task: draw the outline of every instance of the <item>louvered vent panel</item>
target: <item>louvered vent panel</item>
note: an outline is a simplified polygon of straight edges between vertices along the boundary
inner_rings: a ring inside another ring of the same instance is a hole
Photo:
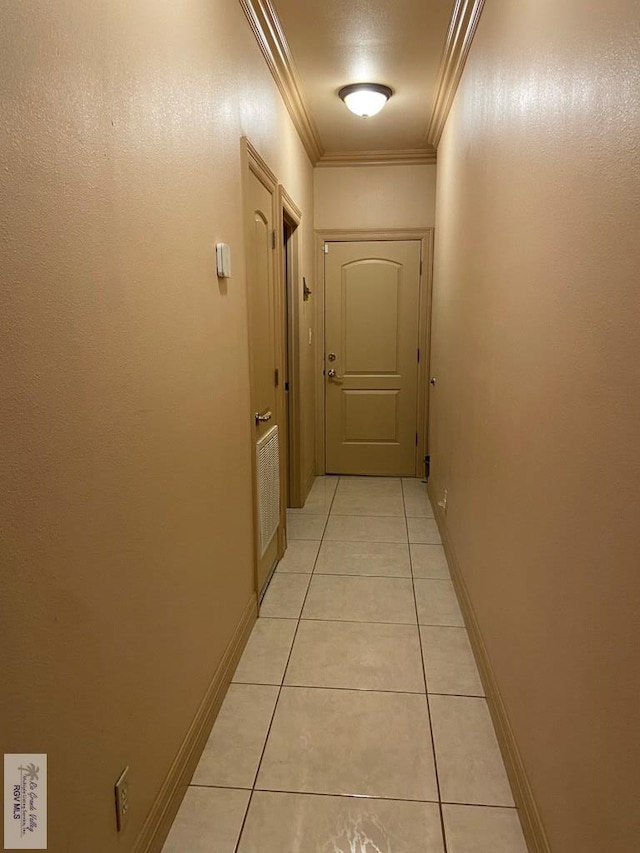
[[[279,462],[279,439],[278,426],[274,425],[258,442],[257,447],[258,512],[260,547],[260,557],[263,556],[279,524],[280,469]]]

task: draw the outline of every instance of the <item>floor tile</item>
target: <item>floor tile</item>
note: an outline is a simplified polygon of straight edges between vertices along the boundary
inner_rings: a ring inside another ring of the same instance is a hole
[[[419,492],[415,493],[410,491],[409,493],[405,492],[404,499],[404,505],[405,513],[408,518],[412,517],[419,518],[434,518],[434,511],[426,492],[426,487],[423,493]]]
[[[379,850],[388,853],[444,853],[438,805],[431,803],[425,803],[267,792],[256,792],[253,796],[238,853],[325,853],[374,853]]]
[[[340,476],[336,475],[321,475],[316,477],[309,494],[314,494],[320,491],[327,493],[334,493],[340,480]]]
[[[303,613],[303,619],[318,619],[365,622],[385,622],[407,624],[416,624],[416,614],[411,580],[402,578],[356,577],[321,575],[316,574],[312,578]]]
[[[326,542],[322,544],[315,568],[316,574],[336,574],[370,576],[411,577],[411,566],[407,544],[395,543],[347,542]]]
[[[415,579],[414,583],[419,625],[436,625],[464,627],[464,621],[459,606],[452,582],[448,580],[426,579]]]
[[[513,806],[513,800],[486,701],[480,698],[432,695],[430,701],[433,730],[442,802],[482,805]]]
[[[236,683],[267,684],[280,685],[282,681],[297,625],[296,620],[290,619],[265,618],[260,617],[255,624],[233,678]]]
[[[368,491],[363,493],[357,492],[353,494],[349,492],[336,494],[331,509],[332,515],[362,516],[389,516],[404,517],[404,506],[401,494],[389,493],[384,492],[377,494]]]
[[[484,696],[484,692],[467,633],[464,628],[450,627],[435,627],[421,626],[420,630],[428,691],[434,693],[474,696]]]
[[[288,507],[287,512],[288,524],[290,524],[291,518],[295,518],[309,515],[327,517],[330,511],[331,505],[333,501],[333,495],[326,497],[307,498],[304,506],[299,508],[293,507]]]
[[[400,478],[366,476],[341,476],[336,493],[337,494],[343,494],[349,492],[354,493],[375,493],[379,494],[386,493],[402,494],[402,486]]]
[[[443,805],[443,814],[448,853],[527,853],[527,848],[516,809],[486,808],[476,806],[454,805]]]
[[[396,517],[341,516],[331,515],[329,519],[325,533],[325,541],[351,541],[407,543],[407,531],[405,518]]]
[[[312,573],[320,545],[320,540],[293,540],[288,542],[288,546],[283,557],[278,564],[276,571],[280,573]]]
[[[429,544],[410,544],[411,563],[414,577],[421,578],[449,579],[450,575],[444,549],[441,545]]]
[[[329,511],[335,492],[337,486],[338,478],[332,479],[321,477],[316,479],[308,495],[302,508],[291,508],[287,511],[292,514],[312,514],[327,515]]]
[[[170,832],[162,849],[162,853],[222,853],[234,853],[244,818],[251,791],[227,789],[191,787],[187,791]]]
[[[425,686],[417,627],[408,625],[378,624],[326,621],[303,621],[300,625],[285,677],[285,684],[290,685],[389,691],[424,692]]]
[[[250,788],[253,784],[275,705],[279,688],[274,686],[231,684],[192,779],[192,785]]]
[[[260,606],[260,617],[289,618],[297,619],[300,614],[311,576],[312,575],[288,573],[280,574],[276,572],[273,576]]]
[[[403,490],[405,494],[409,492],[421,493],[426,490],[427,486],[426,482],[421,477],[403,477],[401,480]]]
[[[437,790],[429,730],[426,696],[413,694],[283,687],[255,787],[262,790],[338,794],[437,801]]]
[[[293,514],[288,511],[287,518],[287,540],[321,540],[323,535],[327,519],[327,514]]]
[[[436,544],[441,544],[441,538],[435,520],[431,518],[407,518],[407,523],[409,539],[409,543]]]

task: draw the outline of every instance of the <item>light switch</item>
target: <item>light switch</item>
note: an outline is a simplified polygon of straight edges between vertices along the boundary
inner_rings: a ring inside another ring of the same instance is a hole
[[[216,243],[216,256],[217,276],[220,278],[229,278],[231,275],[231,265],[230,248],[228,244],[224,243]]]

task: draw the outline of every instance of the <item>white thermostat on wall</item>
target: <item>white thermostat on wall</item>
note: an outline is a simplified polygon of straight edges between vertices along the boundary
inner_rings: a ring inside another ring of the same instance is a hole
[[[217,276],[220,278],[229,278],[231,275],[231,263],[230,248],[228,244],[224,243],[216,243],[216,258]]]

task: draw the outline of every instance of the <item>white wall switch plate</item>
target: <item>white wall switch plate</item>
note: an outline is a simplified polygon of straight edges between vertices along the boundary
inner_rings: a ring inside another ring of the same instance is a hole
[[[231,275],[231,263],[230,248],[228,244],[224,243],[216,243],[216,258],[217,276],[220,278],[229,278]]]

